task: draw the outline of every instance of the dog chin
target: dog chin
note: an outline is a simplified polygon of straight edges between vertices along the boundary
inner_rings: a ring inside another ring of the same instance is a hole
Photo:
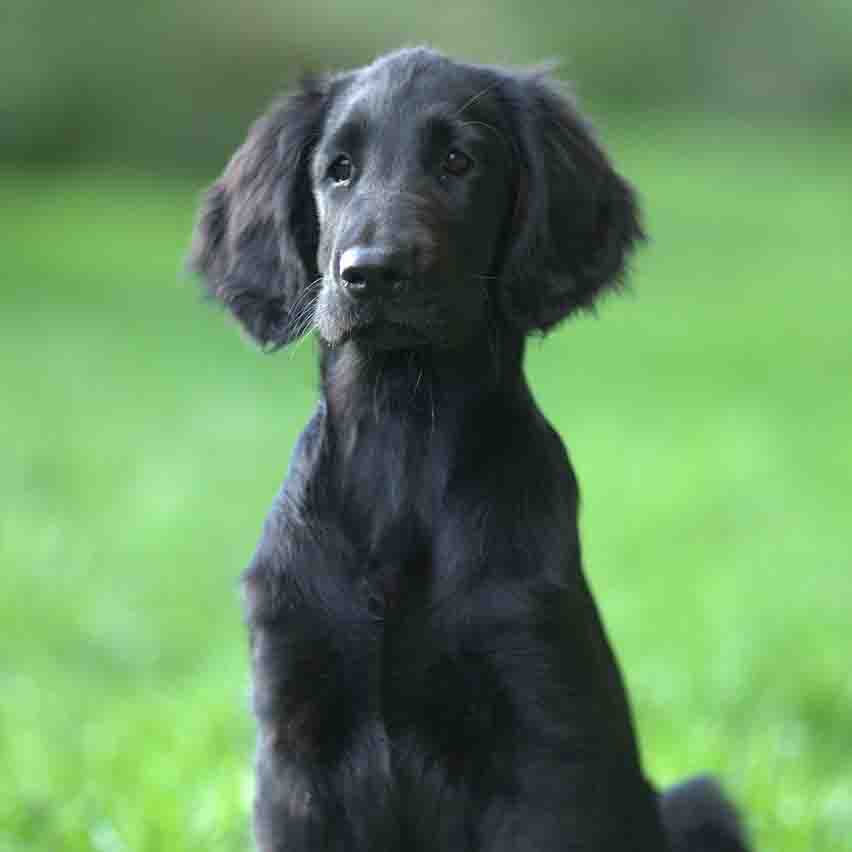
[[[432,345],[431,341],[422,333],[413,327],[385,320],[377,320],[369,322],[346,325],[318,322],[317,328],[322,339],[331,347],[338,347],[350,342],[362,349],[373,351],[386,351],[416,348]]]

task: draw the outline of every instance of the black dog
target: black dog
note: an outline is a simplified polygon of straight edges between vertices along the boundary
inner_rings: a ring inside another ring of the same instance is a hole
[[[735,814],[711,781],[699,778],[659,798],[643,776],[622,681],[581,569],[575,480],[561,440],[537,408],[521,370],[526,335],[547,330],[620,280],[628,253],[642,235],[633,191],[613,169],[583,120],[544,75],[457,63],[427,49],[408,49],[382,58],[369,67],[310,82],[259,120],[204,203],[192,259],[214,293],[260,343],[276,349],[315,327],[321,342],[322,396],[316,413],[302,436],[244,582],[253,657],[255,708],[259,723],[255,832],[262,850],[360,850],[446,850],[620,852],[734,852],[745,848]]]

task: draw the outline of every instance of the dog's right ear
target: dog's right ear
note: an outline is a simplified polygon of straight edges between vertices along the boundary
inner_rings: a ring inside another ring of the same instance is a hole
[[[291,341],[310,325],[310,317],[300,315],[313,303],[305,292],[318,277],[316,262],[318,222],[309,176],[310,155],[321,131],[330,96],[330,82],[319,79],[306,80],[299,91],[277,103],[257,121],[221,176],[206,193],[198,219],[189,259],[189,268],[202,276],[208,292],[229,308],[244,328],[264,347],[275,349]]]

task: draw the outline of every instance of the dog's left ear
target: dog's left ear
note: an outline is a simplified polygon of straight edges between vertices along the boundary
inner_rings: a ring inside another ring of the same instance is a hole
[[[310,153],[320,133],[330,96],[328,80],[312,79],[305,81],[300,90],[277,103],[257,121],[223,173],[206,194],[196,226],[188,267],[201,274],[208,292],[224,304],[258,343],[273,350],[289,342],[309,324],[301,314],[311,304],[304,291],[318,277],[316,262],[318,223],[309,174]]]
[[[587,124],[570,101],[543,72],[509,77],[502,90],[514,129],[519,160],[517,195],[509,250],[504,262],[503,310],[523,331],[546,331],[576,309],[590,307],[602,290],[622,282],[628,255],[643,235],[635,194],[629,184],[616,172]]]

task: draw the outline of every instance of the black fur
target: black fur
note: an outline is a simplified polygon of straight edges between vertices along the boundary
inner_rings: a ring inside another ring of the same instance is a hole
[[[254,669],[254,705],[259,724],[255,832],[262,851],[574,850],[588,852],[733,852],[745,849],[733,812],[715,788],[698,781],[660,800],[643,775],[622,680],[581,570],[575,479],[561,440],[535,405],[522,371],[525,336],[546,330],[620,281],[628,255],[642,234],[632,189],[614,170],[573,106],[541,72],[524,73],[458,63],[426,49],[407,49],[380,59],[371,66],[310,83],[259,121],[207,198],[197,229],[192,261],[214,293],[261,344],[276,348],[315,327],[320,336],[322,392],[317,412],[303,434],[244,581]]]

